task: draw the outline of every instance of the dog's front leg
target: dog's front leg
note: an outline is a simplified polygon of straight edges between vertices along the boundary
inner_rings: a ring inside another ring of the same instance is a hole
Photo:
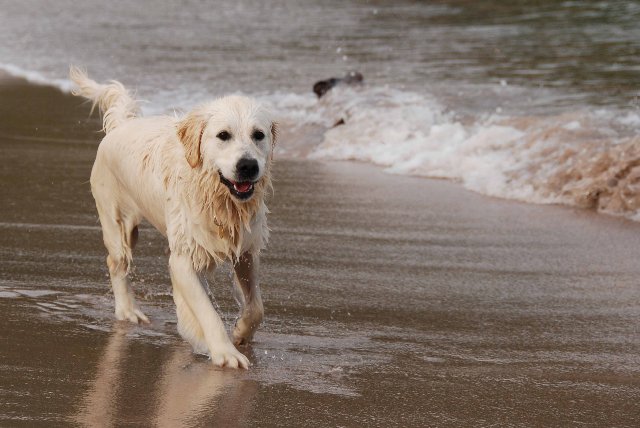
[[[233,332],[234,342],[237,345],[246,344],[251,340],[254,333],[262,321],[264,312],[258,280],[259,260],[258,255],[253,255],[245,252],[234,266],[235,275],[234,278],[234,284],[242,293],[242,302],[241,315],[237,322]]]
[[[246,369],[249,365],[249,360],[233,346],[227,334],[224,324],[212,305],[208,295],[204,289],[194,268],[190,257],[176,253],[172,253],[169,262],[172,282],[174,290],[174,299],[177,305],[178,319],[178,328],[180,332],[197,350],[203,347],[199,344],[204,340],[204,345],[208,348],[211,359],[214,364],[221,367],[225,366],[235,368],[241,367]]]

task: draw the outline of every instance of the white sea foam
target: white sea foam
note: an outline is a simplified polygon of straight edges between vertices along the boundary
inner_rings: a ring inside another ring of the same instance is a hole
[[[15,77],[22,78],[31,83],[38,85],[51,86],[59,89],[64,92],[71,92],[73,85],[71,81],[67,79],[50,78],[39,72],[31,70],[28,70],[13,64],[0,63],[0,69],[10,75]]]
[[[623,215],[633,219],[640,219],[640,115],[634,110],[623,112],[604,109],[584,110],[546,116],[515,116],[491,114],[473,117],[459,117],[432,97],[385,88],[356,89],[338,88],[316,102],[312,97],[284,97],[271,101],[293,131],[284,144],[284,154],[291,154],[287,149],[294,146],[293,154],[307,156],[314,159],[357,160],[383,166],[388,173],[444,178],[460,181],[466,188],[488,195],[536,203],[562,203],[594,208],[607,213]],[[295,139],[304,139],[302,149]]]

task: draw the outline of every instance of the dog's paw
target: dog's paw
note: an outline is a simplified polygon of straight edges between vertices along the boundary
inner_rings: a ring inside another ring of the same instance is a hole
[[[255,329],[250,328],[240,319],[236,324],[232,334],[233,336],[233,344],[236,346],[241,346],[246,345],[252,340],[253,334]]]
[[[127,321],[137,324],[141,322],[149,324],[150,322],[147,316],[142,312],[138,306],[134,304],[134,305],[124,308],[121,307],[116,309],[115,315],[118,320]]]
[[[233,345],[229,344],[229,346],[219,347],[215,350],[211,352],[211,360],[213,364],[219,367],[227,367],[236,369],[239,368],[248,369],[250,364],[248,358],[237,350]]]
[[[232,334],[233,336],[233,343],[237,346],[248,344],[252,339],[254,333],[259,326],[263,318],[263,310],[254,310],[252,311],[245,311],[241,317],[237,321]]]

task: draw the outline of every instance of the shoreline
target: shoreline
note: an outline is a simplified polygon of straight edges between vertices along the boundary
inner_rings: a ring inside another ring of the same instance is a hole
[[[638,202],[628,194],[635,186],[633,153],[637,138],[631,139],[618,147],[611,147],[612,159],[605,161],[610,163],[606,169],[586,182],[572,179],[562,185],[565,176],[580,176],[579,170],[594,171],[604,166],[599,152],[595,150],[591,141],[587,141],[595,160],[582,159],[579,169],[567,167],[567,171],[559,170],[548,180],[554,183],[547,185],[544,180],[539,179],[529,184],[540,189],[526,196],[516,194],[516,189],[491,190],[486,183],[465,183],[465,177],[447,177],[421,172],[397,172],[398,167],[385,165],[373,160],[363,160],[356,157],[347,159],[334,158],[335,154],[325,158],[321,156],[307,157],[314,149],[301,147],[294,141],[305,137],[294,133],[290,136],[288,131],[284,129],[279,146],[287,146],[275,154],[278,159],[299,161],[340,162],[353,162],[371,165],[387,174],[431,180],[445,180],[456,184],[463,188],[487,197],[533,205],[561,206],[582,209],[617,218],[640,222],[640,213],[631,209]],[[66,84],[46,81],[41,77],[26,78],[0,69],[0,86],[24,88],[30,90],[37,88],[48,91],[59,91],[64,98],[71,97]],[[563,129],[551,127],[542,120],[531,117],[515,118],[497,123],[497,128],[503,126],[515,126],[514,131],[523,123],[539,120],[538,124],[545,133],[563,133]],[[60,138],[49,137],[41,140],[72,144],[77,143],[85,143],[89,141],[60,136]],[[566,150],[558,148],[558,158],[567,157]],[[94,113],[90,119],[98,124],[98,116]],[[532,189],[520,189],[525,193],[531,193]],[[575,119],[566,126],[579,123]],[[598,137],[585,134],[586,139]],[[318,133],[319,129],[312,129],[311,133]],[[558,194],[558,186],[565,189]],[[329,150],[330,154],[334,144],[330,143]],[[617,187],[619,182],[624,182],[623,187]],[[30,136],[35,142],[39,139],[35,136]],[[333,131],[332,127],[323,132]],[[27,136],[17,136],[18,139]],[[4,137],[9,137],[5,132]]]

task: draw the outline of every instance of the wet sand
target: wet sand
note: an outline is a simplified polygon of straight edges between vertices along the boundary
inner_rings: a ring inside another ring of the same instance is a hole
[[[98,119],[87,119],[89,106],[52,89],[26,85],[22,81],[4,79],[0,81],[0,344],[0,426],[121,425],[144,426],[540,426],[544,425],[637,426],[640,421],[640,265],[640,224],[569,208],[527,205],[484,197],[464,190],[453,183],[387,175],[375,168],[358,164],[280,160],[276,166],[275,196],[271,199],[272,242],[263,257],[262,280],[267,320],[246,352],[254,365],[248,372],[216,369],[203,357],[195,356],[177,333],[163,238],[148,226],[142,228],[134,259],[136,292],[153,325],[135,326],[114,321],[101,235],[87,181],[100,136]],[[210,287],[229,326],[238,310],[230,294],[229,268],[223,268]]]

